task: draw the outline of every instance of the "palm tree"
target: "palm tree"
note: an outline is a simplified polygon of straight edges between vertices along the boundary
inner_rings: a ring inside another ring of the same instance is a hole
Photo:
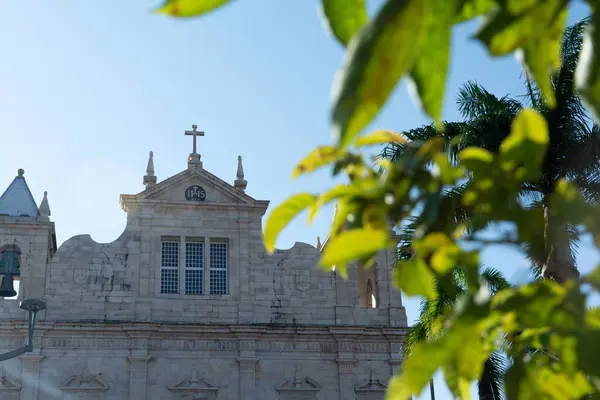
[[[581,101],[574,90],[574,74],[582,45],[582,34],[589,19],[585,19],[565,30],[561,46],[561,66],[553,75],[551,80],[557,106],[551,110],[534,84],[526,79],[526,95],[519,100],[506,96],[498,98],[476,83],[469,82],[462,86],[457,97],[458,108],[464,122],[446,122],[442,133],[430,125],[403,132],[410,141],[421,141],[442,135],[446,140],[451,159],[455,161],[458,153],[467,146],[478,146],[497,153],[501,144],[510,132],[512,120],[525,107],[532,107],[544,116],[548,124],[550,141],[548,150],[538,179],[524,183],[516,200],[529,207],[542,207],[544,220],[540,220],[540,231],[544,231],[537,243],[529,243],[525,249],[535,268],[544,277],[561,282],[578,277],[574,256],[578,237],[577,228],[563,224],[555,217],[550,200],[560,179],[565,179],[577,185],[586,200],[596,202],[600,193],[600,126],[592,122]],[[390,145],[383,150],[381,157],[394,161],[399,158],[407,148],[403,145]],[[455,208],[454,220],[469,218],[468,210]],[[460,196],[462,187],[453,190],[452,197]]]
[[[453,281],[456,286],[453,290],[449,291],[440,284],[436,284],[436,297],[430,300],[426,299],[422,300],[418,322],[412,328],[407,336],[403,347],[405,355],[408,355],[415,344],[420,343],[434,339],[433,325],[435,320],[452,307],[459,296],[468,290],[465,275],[459,267],[453,271]],[[479,400],[501,400],[503,391],[503,378],[506,361],[501,353],[493,353],[484,364],[483,371],[478,382]],[[487,267],[481,274],[482,281],[486,283],[492,295],[499,290],[509,287],[509,283],[499,271]],[[444,332],[438,332],[439,336]]]

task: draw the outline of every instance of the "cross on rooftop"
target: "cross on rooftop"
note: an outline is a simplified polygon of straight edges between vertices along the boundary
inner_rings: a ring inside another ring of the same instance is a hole
[[[197,136],[204,136],[204,132],[202,131],[197,131],[197,125],[193,124],[195,125],[192,125],[192,131],[187,130],[185,131],[185,135],[189,135],[193,136],[193,150],[192,154],[197,154],[196,151],[196,140]]]

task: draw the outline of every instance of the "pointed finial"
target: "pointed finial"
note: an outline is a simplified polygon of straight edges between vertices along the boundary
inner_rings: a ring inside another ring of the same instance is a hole
[[[316,246],[317,250],[320,250],[322,246],[321,240],[319,235],[318,237],[317,235],[317,242]]]
[[[247,186],[247,182],[244,178],[244,174],[242,162],[242,157],[238,156],[237,174],[237,178],[234,182],[234,187],[239,190],[243,192],[244,192]]]
[[[48,221],[51,214],[47,196],[47,191],[44,191],[44,196],[42,202],[41,202],[38,210],[39,212],[39,219],[42,220]]]
[[[149,157],[147,165],[146,173],[147,173],[143,178],[143,184],[147,187],[145,188],[150,188],[156,184],[157,180],[156,176],[154,174],[153,151],[149,151]]]
[[[24,169],[20,168],[19,170],[18,168],[18,177],[23,177],[24,175]]]

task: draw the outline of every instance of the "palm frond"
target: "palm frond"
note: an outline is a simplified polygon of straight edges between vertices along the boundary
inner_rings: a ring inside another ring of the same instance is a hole
[[[500,400],[503,398],[504,388],[504,383],[503,379],[507,366],[507,360],[501,353],[495,352],[490,355],[490,356],[485,362],[481,377],[478,382],[479,398],[487,400]]]
[[[487,283],[491,294],[493,294],[500,290],[508,288],[511,286],[509,282],[499,270],[492,268],[487,267],[483,270],[480,275],[482,280]]]

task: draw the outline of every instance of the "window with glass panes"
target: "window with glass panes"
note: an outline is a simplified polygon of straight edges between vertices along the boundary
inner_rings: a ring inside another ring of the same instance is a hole
[[[204,271],[204,243],[197,241],[186,241],[186,247],[185,278],[185,295],[203,295]]]
[[[163,240],[161,244],[161,271],[160,292],[167,294],[179,294],[179,241],[171,240]]]
[[[228,248],[227,243],[221,242],[212,243],[212,241],[210,244],[210,267],[209,265],[210,294],[227,294],[228,285]]]

